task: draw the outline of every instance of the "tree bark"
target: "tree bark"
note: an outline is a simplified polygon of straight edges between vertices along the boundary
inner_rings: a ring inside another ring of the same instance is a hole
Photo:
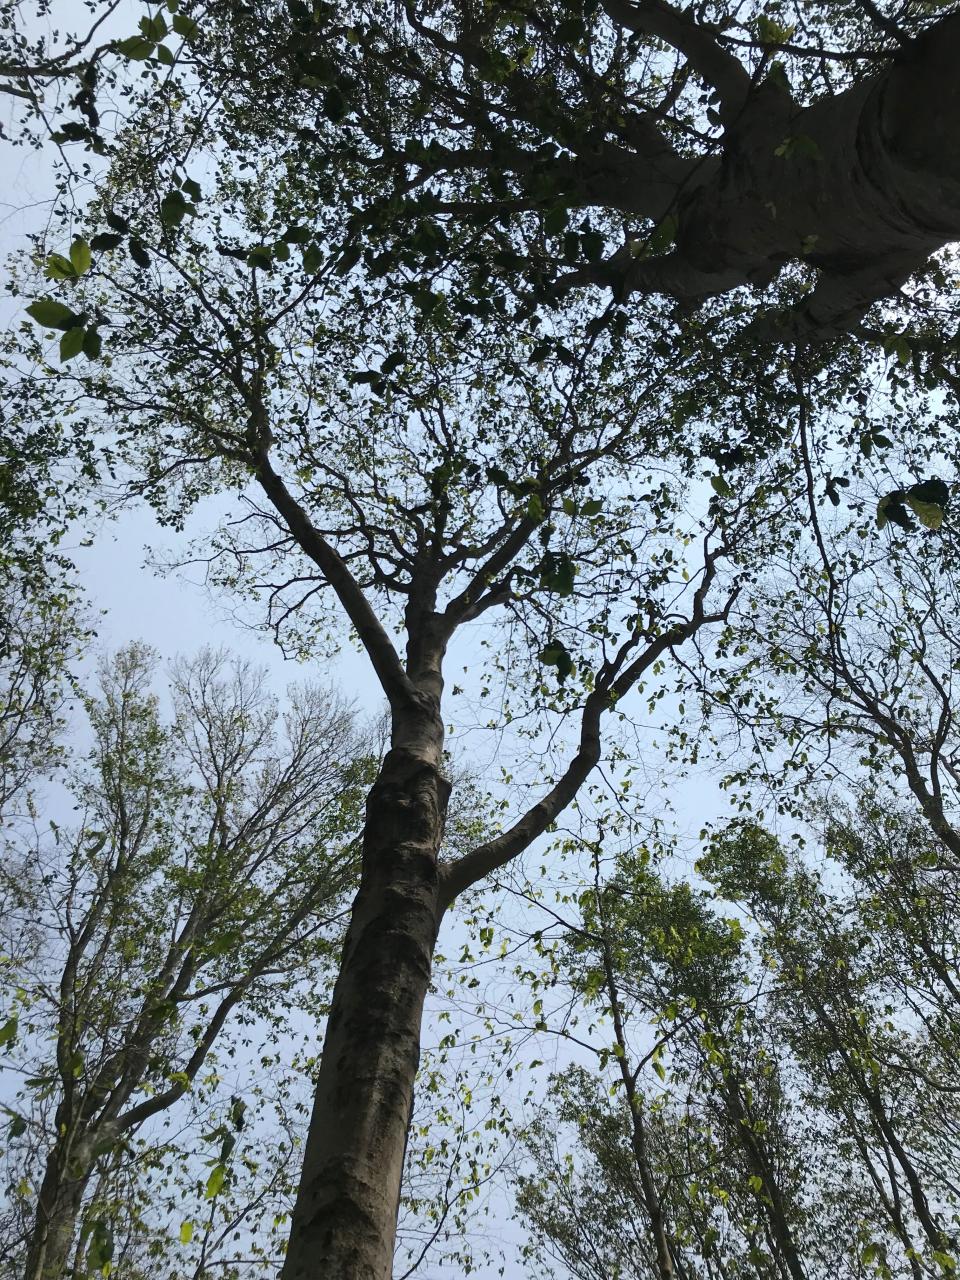
[[[26,1280],[62,1280],[68,1273],[77,1220],[91,1172],[90,1150],[91,1142],[89,1138],[76,1142],[57,1141],[48,1157],[39,1193],[33,1229],[28,1244],[24,1275]],[[68,1164],[79,1165],[78,1176],[69,1176]]]
[[[782,324],[827,337],[851,328],[875,300],[892,294],[942,246],[960,235],[960,87],[955,68],[960,58],[960,15],[951,15],[932,26],[877,75],[805,107],[796,107],[786,89],[769,80],[758,85],[727,121],[721,161],[707,159],[691,189],[678,193],[675,210],[679,222],[674,253],[637,262],[625,275],[624,291],[660,292],[692,300],[748,284],[767,285],[789,261],[802,261],[820,269],[820,280],[800,309]]]
[[[368,799],[362,874],[331,1004],[299,1190],[282,1280],[389,1280],[392,1268],[400,1187],[419,1056],[422,1012],[431,976],[432,955],[442,912],[439,903],[438,856],[450,786],[441,775],[442,725],[437,710],[410,717],[388,753]]]

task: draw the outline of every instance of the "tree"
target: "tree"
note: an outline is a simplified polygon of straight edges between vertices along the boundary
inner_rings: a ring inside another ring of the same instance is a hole
[[[219,466],[255,478],[261,497],[215,548],[214,571],[232,586],[267,592],[275,623],[293,649],[308,653],[330,628],[330,594],[360,641],[391,706],[391,744],[367,802],[362,875],[332,1002],[287,1274],[387,1275],[391,1264],[395,1218],[430,960],[443,913],[458,893],[523,852],[550,826],[602,757],[600,726],[639,681],[655,681],[672,650],[725,615],[733,588],[720,572],[734,542],[760,537],[768,515],[732,501],[690,521],[680,511],[685,447],[678,436],[675,484],[662,466],[646,466],[652,442],[663,446],[663,426],[656,401],[633,401],[643,361],[614,362],[619,340],[599,335],[580,359],[545,372],[514,356],[509,329],[457,342],[439,325],[420,327],[404,304],[385,299],[359,315],[351,293],[300,296],[294,266],[273,276],[224,267],[223,259],[185,228],[180,246],[193,267],[126,294],[121,265],[111,298],[113,339],[140,353],[80,379],[85,413],[110,404],[139,486],[176,509],[218,478]],[[443,658],[462,628],[501,612],[513,634],[518,666],[503,666],[516,719],[528,705],[576,726],[569,746],[559,737],[550,777],[526,779],[535,794],[494,838],[443,864],[438,861],[450,788],[444,772]],[[402,345],[405,371],[383,396],[362,391],[373,358],[381,370]],[[22,388],[28,398],[44,395],[52,383],[38,376]],[[625,477],[644,488],[642,502],[621,487]],[[168,254],[162,224],[149,250]],[[398,623],[405,631],[403,655],[390,634]],[[218,346],[227,334],[231,358],[223,364]],[[263,320],[239,319],[252,303]]]
[[[917,950],[917,887],[889,874],[894,863],[923,878],[936,900],[931,916],[947,928],[956,894],[931,868],[931,837],[914,844],[915,817],[874,807],[859,821],[833,813],[818,849],[818,870],[753,823],[737,821],[715,835],[698,867],[714,893],[667,881],[646,850],[619,853],[608,877],[580,897],[581,916],[568,920],[543,903],[552,924],[543,949],[553,976],[546,1022],[595,1054],[593,1067],[572,1066],[555,1080],[558,1101],[543,1111],[526,1136],[534,1166],[520,1180],[518,1207],[533,1230],[530,1258],[546,1249],[577,1277],[810,1276],[825,1274],[933,1277],[956,1267],[958,1208],[954,1178],[956,1133],[955,998],[943,961],[935,967]],[[572,1152],[556,1140],[563,1127],[577,1139]]]
[[[789,447],[798,405],[827,424],[870,396],[885,342],[926,397],[949,375],[954,354],[928,330],[907,336],[889,294],[921,268],[911,313],[921,321],[949,304],[920,286],[947,282],[950,258],[927,260],[951,233],[949,158],[932,157],[898,106],[910,92],[931,118],[948,119],[952,81],[935,70],[957,34],[956,17],[851,4],[795,13],[805,45],[765,15],[718,8],[711,25],[659,2],[588,10],[404,12],[264,4],[214,6],[197,31],[190,76],[149,88],[121,124],[112,167],[73,242],[37,244],[49,285],[25,278],[33,320],[60,335],[61,377],[52,377],[45,343],[24,338],[19,357],[34,360],[15,388],[22,422],[71,406],[72,420],[110,443],[140,492],[173,524],[202,494],[231,487],[251,505],[212,550],[213,573],[224,584],[267,596],[275,629],[301,657],[322,649],[340,621],[356,635],[390,704],[391,743],[368,801],[361,882],[333,1001],[286,1275],[387,1276],[432,950],[444,912],[457,894],[525,852],[570,804],[604,753],[601,724],[617,720],[638,685],[657,708],[663,664],[694,637],[729,618],[739,565],[749,575],[807,487]],[[505,722],[533,724],[556,748],[499,834],[456,859],[440,855],[449,787],[443,771],[448,653],[477,622],[502,625],[488,670],[507,692]],[[794,352],[792,340],[839,335],[849,340]],[[706,469],[713,491],[681,509]],[[694,316],[673,308],[717,295]],[[871,328],[856,327],[878,297]],[[861,144],[850,180],[851,137]],[[771,293],[735,292],[756,281]]]
[[[69,779],[80,818],[70,827],[53,823],[29,847],[13,850],[2,880],[10,944],[3,1042],[27,1080],[10,1113],[12,1135],[32,1152],[38,1189],[22,1234],[7,1241],[29,1280],[58,1280],[66,1271],[82,1216],[86,1220],[79,1250],[94,1271],[110,1257],[111,1221],[84,1203],[98,1178],[122,1168],[134,1135],[192,1091],[228,1021],[260,1017],[278,1034],[294,1003],[305,1008],[337,949],[344,901],[356,881],[359,806],[372,766],[347,705],[315,686],[292,693],[282,720],[256,669],[211,651],[175,668],[172,720],[166,725],[149,684],[156,662],[149,650],[134,644],[101,667],[99,694],[85,700],[93,738],[88,764]],[[211,1177],[223,1184],[245,1101],[237,1098]]]
[[[482,263],[463,306],[491,298],[511,280],[535,305],[590,283],[611,289],[617,299],[661,294],[692,306],[739,288],[776,290],[743,309],[751,337],[822,339],[854,333],[872,303],[892,297],[912,276],[942,286],[950,266],[931,257],[960,233],[955,146],[957,103],[951,70],[960,37],[960,20],[950,5],[910,3],[775,4],[680,6],[660,0],[593,0],[489,10],[465,3],[405,7],[401,15],[375,4],[356,7],[261,1],[218,11],[236,39],[225,59],[223,43],[212,41],[207,66],[236,103],[256,84],[258,127],[277,136],[319,112],[338,125],[334,137],[306,130],[318,166],[350,153],[382,179],[382,194],[360,204],[350,230],[393,268],[414,255],[427,264],[451,227],[471,227],[471,249]]]
[[[80,143],[97,154],[106,152],[97,100],[100,95],[121,85],[121,92],[130,92],[122,82],[125,67],[155,56],[157,65],[168,68],[189,60],[183,55],[196,28],[196,19],[180,12],[179,0],[166,0],[162,6],[145,1],[136,34],[118,36],[117,25],[128,13],[120,0],[94,0],[83,5],[90,16],[78,32],[73,26],[76,12],[55,0],[13,0],[0,10],[0,92],[22,109],[14,142],[40,145],[45,134],[60,145]],[[49,28],[49,19],[57,20],[62,10],[70,29]],[[51,116],[65,109],[77,112],[73,119],[54,121]],[[44,128],[38,135],[35,123],[38,117]],[[65,88],[69,94],[64,105],[61,96]],[[169,45],[161,43],[167,36],[173,37]]]
[[[0,822],[12,818],[15,800],[23,795],[36,775],[49,771],[63,723],[64,706],[72,661],[89,636],[75,592],[62,582],[56,582],[35,568],[28,572],[5,557],[0,562],[0,760]]]

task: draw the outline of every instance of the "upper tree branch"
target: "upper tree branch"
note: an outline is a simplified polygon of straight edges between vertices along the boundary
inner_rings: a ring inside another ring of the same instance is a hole
[[[300,548],[319,568],[337,596],[368,655],[391,706],[416,701],[416,692],[404,669],[398,654],[376,614],[340,555],[315,528],[306,512],[293,496],[272,466],[264,448],[257,455],[255,467],[256,478],[270,502],[281,516]]]
[[[604,713],[626,695],[645,671],[670,649],[684,642],[706,625],[727,619],[735,594],[731,594],[722,610],[710,614],[706,610],[706,595],[715,577],[717,561],[726,548],[722,547],[705,555],[704,576],[695,594],[691,616],[651,640],[644,651],[624,668],[624,663],[640,638],[636,633],[625,641],[617,655],[601,666],[593,689],[586,699],[582,710],[580,738],[577,750],[561,777],[545,795],[504,832],[453,861],[440,865],[440,911],[445,910],[459,894],[482,878],[513,860],[544,832],[574,798],[601,757],[600,725]]]
[[[739,60],[720,45],[707,27],[700,25],[662,0],[604,0],[604,10],[618,23],[634,31],[662,39],[683,55],[696,73],[715,90],[720,99],[719,115],[724,125],[730,125],[739,115],[745,106],[752,87],[752,77]]]

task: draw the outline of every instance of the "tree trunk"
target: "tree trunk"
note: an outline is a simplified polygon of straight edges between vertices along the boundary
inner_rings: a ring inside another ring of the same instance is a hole
[[[450,787],[440,774],[442,725],[436,712],[424,712],[388,753],[368,799],[361,884],[355,900],[329,1016],[299,1189],[282,1280],[390,1280],[402,1173],[420,1048],[421,1021],[439,920],[437,861]]]
[[[69,1272],[69,1261],[84,1193],[90,1178],[89,1155],[91,1140],[85,1139],[66,1150],[59,1140],[49,1154],[39,1194],[34,1225],[28,1244],[24,1275],[26,1280],[62,1280]],[[86,1171],[73,1178],[67,1174],[68,1163],[72,1166],[81,1166]]]
[[[623,291],[660,292],[691,301],[747,284],[767,285],[789,261],[802,261],[821,270],[818,284],[796,313],[775,319],[769,334],[784,326],[826,337],[851,329],[874,300],[892,295],[934,252],[960,235],[960,79],[955,72],[960,53],[960,15],[950,15],[934,25],[874,77],[868,77],[846,91],[799,108],[776,82],[768,80],[752,88],[728,125],[721,159],[705,158],[672,207],[678,221],[675,250],[667,255],[639,260],[627,271]]]

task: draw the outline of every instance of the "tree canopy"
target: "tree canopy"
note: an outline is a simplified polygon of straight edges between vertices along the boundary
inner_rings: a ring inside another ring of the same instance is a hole
[[[753,810],[819,829],[843,876],[866,876],[860,814],[822,833],[818,791],[866,807],[871,847],[888,821],[916,822],[938,876],[955,868],[951,490],[956,478],[955,236],[958,217],[957,6],[904,2],[673,5],[654,0],[519,5],[171,0],[138,16],[93,3],[89,35],[40,45],[12,9],[7,79],[33,110],[61,79],[81,86],[48,141],[66,155],[53,216],[12,270],[27,318],[5,340],[4,509],[30,553],[94,506],[146,502],[174,532],[213,495],[234,505],[214,533],[182,551],[303,665],[355,643],[388,707],[387,743],[366,795],[356,891],[329,999],[283,1279],[385,1280],[391,1273],[426,1004],[443,920],[462,896],[513,882],[533,854],[553,869],[557,826],[569,821],[581,916],[553,974],[588,1004],[601,992],[615,1035],[599,1057],[618,1072],[624,1117],[574,1074],[561,1119],[583,1138],[604,1178],[625,1158],[639,1211],[637,1274],[804,1275],[824,1265],[808,1230],[813,1193],[791,1164],[820,1158],[796,1118],[817,1069],[846,1083],[820,1107],[864,1193],[844,1221],[850,1265],[919,1276],[955,1267],[948,1176],[930,1153],[952,1118],[924,1114],[906,1139],[876,1075],[901,1069],[873,1040],[865,952],[808,865],[786,861]],[[631,842],[649,812],[630,794],[646,720],[678,769],[730,750],[724,773],[744,814],[679,881],[629,847],[608,886],[601,883],[590,825],[632,808]],[[690,1127],[672,1101],[647,1113],[623,998],[649,1020],[676,1023],[677,1077],[701,1098],[710,1122]],[[224,728],[201,663],[180,681],[186,721],[214,712],[216,733],[172,732],[204,780],[185,800],[175,770],[156,782],[172,811],[218,796],[224,770],[197,762]],[[311,888],[245,836],[229,846],[295,938],[312,911]],[[572,1221],[549,1196],[582,1192],[555,1169],[522,1185],[521,1208],[573,1268]],[[879,1038],[903,1034],[935,958],[919,887],[904,938],[922,949]],[[468,755],[450,760],[467,728],[486,735],[497,767],[477,822],[457,818]],[[258,912],[244,915],[220,960],[246,993],[244,959],[270,952]],[[278,776],[237,749],[232,782],[256,814]],[[728,1147],[737,1158],[715,1176],[719,1210],[674,1171],[678,1161],[714,1169]],[[593,1260],[612,1278],[625,1266],[611,1222]],[[756,941],[709,906],[714,891],[753,917]],[[949,1096],[944,1045],[922,1043],[926,1074]],[[766,970],[800,974],[763,1017]],[[174,820],[165,854],[196,849],[192,824]],[[303,714],[303,752],[323,751],[323,728]],[[287,817],[296,824],[317,798],[306,778]],[[527,1142],[540,1164],[549,1159],[542,1126]],[[140,722],[162,738],[133,680]],[[782,1080],[774,1064],[786,1045],[795,1067]],[[534,885],[523,900],[530,920],[542,908]],[[101,1115],[97,1088],[77,1114]]]

